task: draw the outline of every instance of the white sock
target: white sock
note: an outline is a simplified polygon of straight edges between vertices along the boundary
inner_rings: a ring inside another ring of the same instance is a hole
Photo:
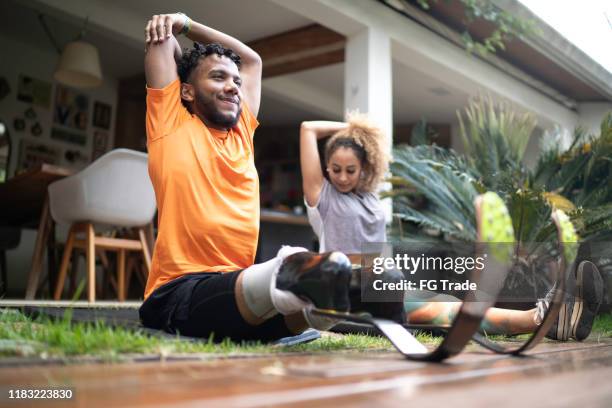
[[[247,306],[251,312],[260,318],[268,319],[280,312],[282,315],[291,314],[300,311],[309,304],[290,292],[280,290],[276,288],[276,277],[283,260],[288,256],[294,253],[308,251],[304,248],[296,247],[283,246],[279,251],[276,257],[264,263],[253,265],[242,272],[242,290]]]

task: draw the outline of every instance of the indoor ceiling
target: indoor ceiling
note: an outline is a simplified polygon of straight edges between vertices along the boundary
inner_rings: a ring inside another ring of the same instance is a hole
[[[172,4],[172,10],[183,10],[196,20],[202,21],[247,42],[311,24],[312,21],[266,0],[174,0]],[[456,109],[465,105],[467,96],[434,78],[394,61],[393,66],[393,110],[396,123],[410,123],[424,117],[431,122],[454,122]],[[99,48],[104,73],[118,79],[143,73],[143,45],[132,38],[123,37],[93,24],[88,30],[86,39]],[[0,27],[0,35],[45,51],[52,50],[52,46],[38,19],[38,12],[31,2],[0,1],[0,13],[3,17],[3,23]],[[286,75],[286,78],[341,101],[343,97],[344,64],[335,64]],[[263,90],[260,122],[264,125],[294,125],[305,119],[312,119],[320,116],[299,103],[283,100]],[[142,17],[143,26],[153,12],[164,12],[168,7],[165,1],[116,0],[103,3],[119,12]],[[82,23],[69,16],[55,13],[46,17],[49,27],[61,45],[75,38],[82,28]],[[249,19],[239,17],[249,15]]]

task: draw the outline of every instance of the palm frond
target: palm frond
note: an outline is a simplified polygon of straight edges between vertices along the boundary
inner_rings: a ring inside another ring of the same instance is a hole
[[[552,207],[562,205],[569,214],[583,242],[612,238],[612,112],[603,120],[599,136],[588,135],[581,129],[576,129],[570,148],[563,149],[557,144],[541,153],[534,172],[529,172],[522,162],[526,146],[535,126],[535,120],[529,115],[516,115],[505,107],[481,100],[470,104],[463,115],[459,115],[460,131],[466,150],[464,157],[451,150],[427,145],[397,147],[394,151],[394,162],[390,165],[393,176],[389,180],[394,188],[385,195],[393,198],[395,221],[390,231],[390,238],[401,240],[458,240],[472,242],[477,239],[473,201],[477,195],[486,191],[495,191],[504,199],[511,216],[520,254],[529,268],[534,268],[535,253],[555,254],[558,239],[555,226],[551,219]],[[612,271],[612,260],[607,267]]]
[[[504,103],[494,103],[491,98],[482,97],[471,100],[463,115],[458,111],[460,131],[466,153],[467,161],[474,169],[482,183],[488,190],[511,192],[517,184],[521,185],[527,177],[527,171],[522,162],[526,148],[537,123],[534,116],[529,113],[519,115],[515,113]]]
[[[572,201],[576,206],[593,207],[612,201],[612,113],[607,115],[602,122],[599,135],[587,135],[583,129],[579,128],[575,130],[572,145],[562,152],[558,147],[554,147],[542,153],[531,178],[533,188],[540,189],[557,193]]]
[[[387,196],[394,196],[394,212],[400,220],[411,222],[426,228],[433,229],[456,239],[471,241],[475,239],[475,229],[473,201],[478,192],[476,179],[468,172],[466,163],[462,160],[452,151],[446,151],[436,146],[421,145],[416,147],[404,145],[394,149],[394,160],[391,164],[391,171],[394,177],[390,179],[393,189]],[[424,208],[416,209],[412,206],[417,199],[424,203]]]

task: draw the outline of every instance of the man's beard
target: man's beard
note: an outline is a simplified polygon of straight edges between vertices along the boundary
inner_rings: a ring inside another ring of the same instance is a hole
[[[239,119],[241,112],[241,107],[239,106],[236,114],[225,114],[220,112],[216,107],[214,99],[204,96],[199,93],[196,93],[195,98],[196,111],[205,117],[209,122],[222,128],[231,128],[235,126]]]

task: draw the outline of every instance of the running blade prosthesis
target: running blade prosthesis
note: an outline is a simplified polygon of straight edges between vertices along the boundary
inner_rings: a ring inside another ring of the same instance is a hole
[[[567,216],[560,209],[552,213],[552,218],[557,230],[559,241],[559,252],[561,256],[560,263],[553,262],[548,265],[554,282],[548,298],[548,307],[544,313],[540,324],[527,340],[516,345],[507,345],[496,342],[477,332],[473,334],[473,340],[483,347],[496,353],[518,355],[536,346],[550,331],[564,306],[564,294],[566,287],[567,278],[574,269],[574,261],[576,257],[576,246],[578,239],[574,227]],[[451,326],[429,325],[409,325],[405,326],[412,329],[436,330],[448,330]]]
[[[430,351],[422,344],[402,325],[390,320],[362,315],[317,309],[313,309],[312,313],[361,324],[367,324],[375,327],[388,338],[398,351],[408,359],[420,361],[442,361],[461,352],[479,328],[486,311],[495,301],[511,266],[514,237],[511,219],[503,202],[496,193],[488,192],[478,197],[475,201],[479,243],[476,247],[476,251],[488,254],[485,263],[485,267],[479,275],[474,274],[472,281],[477,283],[477,287],[482,289],[486,296],[480,296],[473,292],[469,292],[451,326],[447,328],[447,335],[439,346]]]
[[[525,342],[516,346],[506,346],[493,341],[479,333],[475,333],[473,338],[475,342],[492,351],[501,354],[511,354],[518,355],[536,346],[546,335],[557,318],[564,303],[564,296],[567,277],[570,272],[574,270],[574,263],[577,253],[577,245],[578,239],[573,225],[566,214],[560,210],[555,210],[552,214],[552,218],[557,230],[559,245],[559,253],[561,257],[561,263],[553,262],[549,264],[554,279],[554,283],[548,307],[544,315],[540,324],[537,328]]]

